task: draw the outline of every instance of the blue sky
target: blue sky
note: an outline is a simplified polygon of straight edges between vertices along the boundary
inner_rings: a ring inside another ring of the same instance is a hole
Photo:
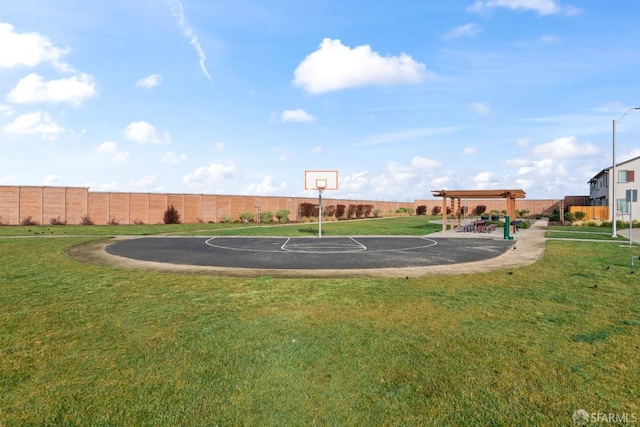
[[[71,0],[0,1],[0,185],[44,185],[89,186],[92,191],[123,191],[296,196],[313,194],[304,190],[305,169],[338,169],[340,188],[326,197],[402,201],[432,197],[432,189],[524,188],[528,198],[554,198],[589,194],[588,180],[612,162],[612,122],[640,103],[640,2],[533,0],[309,1],[113,0],[106,2]],[[617,161],[640,156],[640,111],[633,111],[617,124]]]

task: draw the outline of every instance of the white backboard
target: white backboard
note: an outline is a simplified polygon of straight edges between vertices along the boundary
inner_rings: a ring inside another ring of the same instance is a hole
[[[338,170],[307,170],[305,173],[305,190],[338,190]]]

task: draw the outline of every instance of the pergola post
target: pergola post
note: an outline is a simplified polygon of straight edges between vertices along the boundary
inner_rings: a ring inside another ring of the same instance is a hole
[[[446,196],[443,196],[442,201],[442,230],[444,233],[447,229],[447,216],[446,211],[447,213],[446,204]]]
[[[455,212],[454,208],[455,200],[454,198],[451,198],[451,204],[450,202],[451,208],[450,206],[451,214],[450,220],[451,226],[451,230],[454,230],[455,228]]]

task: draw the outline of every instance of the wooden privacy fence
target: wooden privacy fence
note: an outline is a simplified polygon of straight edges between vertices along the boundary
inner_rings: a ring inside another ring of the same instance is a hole
[[[584,212],[586,215],[584,220],[594,220],[609,221],[609,206],[569,206],[569,213]]]

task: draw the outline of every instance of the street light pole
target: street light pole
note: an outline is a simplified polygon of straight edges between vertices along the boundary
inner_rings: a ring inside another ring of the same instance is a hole
[[[612,134],[612,159],[613,161],[612,166],[611,183],[612,195],[610,205],[611,205],[612,229],[612,238],[617,238],[617,219],[616,215],[617,211],[617,202],[615,188],[615,183],[617,179],[616,172],[616,160],[615,156],[616,152],[616,124],[620,122],[630,111],[635,110],[640,110],[640,106],[636,106],[631,108],[624,113],[617,121],[613,119]],[[632,224],[632,218],[630,218],[630,227]]]

